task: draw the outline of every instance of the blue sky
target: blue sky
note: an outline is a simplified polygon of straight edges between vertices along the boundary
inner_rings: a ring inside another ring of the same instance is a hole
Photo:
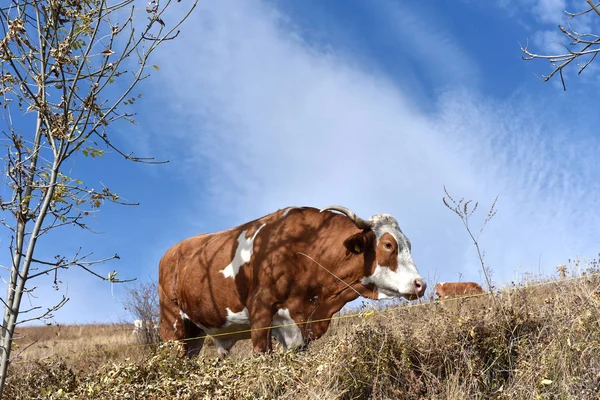
[[[454,196],[480,201],[480,210],[472,220],[476,229],[497,194],[497,214],[479,239],[495,282],[500,286],[529,273],[550,275],[570,258],[597,258],[600,223],[598,208],[600,165],[597,161],[599,114],[597,110],[598,77],[596,65],[577,77],[575,68],[568,71],[566,93],[557,79],[543,84],[536,76],[551,72],[546,61],[524,62],[518,45],[528,40],[532,49],[542,52],[555,50],[561,38],[555,25],[564,21],[562,9],[578,10],[562,0],[444,1],[294,1],[225,0],[201,3],[176,40],[165,44],[151,60],[161,68],[139,87],[144,96],[136,103],[137,127],[119,125],[113,132],[119,143],[137,153],[171,161],[167,165],[130,165],[109,153],[100,161],[80,161],[74,168],[92,184],[102,182],[128,200],[141,202],[137,207],[106,205],[92,224],[101,234],[68,231],[44,244],[43,254],[68,253],[80,245],[101,258],[118,252],[122,259],[97,268],[103,275],[116,268],[121,278],[156,279],[158,260],[169,246],[194,234],[225,229],[291,205],[345,205],[365,218],[378,213],[392,213],[413,244],[413,258],[432,289],[436,281],[472,280],[483,282],[475,250],[458,218],[442,204],[444,184]],[[129,318],[122,306],[126,285],[111,286],[81,272],[71,271],[61,276],[70,301],[55,317],[58,323],[115,322]],[[40,280],[37,303],[47,305],[60,295]],[[594,30],[600,20],[586,17],[581,26]],[[2,261],[7,264],[7,239]]]

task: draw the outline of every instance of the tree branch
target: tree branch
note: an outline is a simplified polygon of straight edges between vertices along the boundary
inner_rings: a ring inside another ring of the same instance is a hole
[[[581,48],[572,50],[568,48],[566,53],[552,55],[544,54],[538,54],[530,51],[528,43],[524,46],[520,45],[520,49],[526,55],[521,58],[527,61],[538,59],[543,59],[547,60],[552,64],[553,68],[549,75],[542,75],[541,80],[545,82],[551,79],[557,73],[560,77],[563,90],[567,90],[564,78],[564,71],[567,66],[577,58],[589,56],[589,60],[582,64],[577,64],[579,68],[578,76],[584,71],[596,57],[600,49],[600,35],[589,33],[580,33],[573,29],[569,22],[568,29],[561,25],[558,26],[560,31],[571,40],[570,46],[582,46]],[[600,15],[600,9],[594,4],[592,0],[586,0],[591,8],[579,13],[564,12],[572,19],[593,11]]]
[[[61,300],[55,305],[49,308],[42,314],[38,316],[22,320],[17,322],[16,325],[20,325],[32,321],[48,319],[53,317],[52,313],[58,310],[64,306],[64,305],[71,299],[64,296],[63,296]]]

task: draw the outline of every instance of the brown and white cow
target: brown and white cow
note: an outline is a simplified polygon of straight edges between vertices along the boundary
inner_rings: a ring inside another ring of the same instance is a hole
[[[319,338],[327,331],[330,321],[319,321],[331,317],[347,303],[360,295],[372,299],[399,297],[415,300],[425,293],[426,285],[417,270],[411,256],[411,244],[400,228],[395,218],[388,214],[378,214],[365,221],[344,207],[332,206],[321,210],[310,207],[289,207],[228,230],[212,234],[201,234],[187,239],[171,247],[160,260],[159,269],[160,328],[163,340],[182,340],[184,353],[189,357],[198,354],[205,340],[199,337],[208,334],[214,337],[219,357],[225,356],[237,340],[251,338],[255,353],[271,351],[271,333],[287,349],[302,347],[311,340]],[[323,211],[339,211],[343,214]]]
[[[439,299],[445,299],[455,297],[465,296],[479,294],[484,293],[482,287],[478,284],[474,282],[442,282],[436,284],[435,291]]]

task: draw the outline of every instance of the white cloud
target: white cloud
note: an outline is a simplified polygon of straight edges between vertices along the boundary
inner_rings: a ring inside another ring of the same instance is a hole
[[[567,7],[567,3],[566,0],[540,0],[532,6],[532,11],[537,18],[541,21],[547,23],[558,24],[563,21],[565,16],[564,11]]]
[[[382,1],[378,3],[378,7],[374,9],[382,26],[387,28],[388,35],[409,49],[405,54],[414,64],[418,65],[420,70],[430,76],[438,77],[436,84],[440,86],[453,86],[460,85],[471,87],[478,83],[480,76],[480,72],[477,64],[463,47],[455,39],[450,31],[433,15],[424,13],[418,8],[403,2]]]
[[[161,94],[175,111],[174,119],[188,121],[190,129],[165,136],[164,140],[181,142],[182,168],[195,171],[205,167],[204,158],[210,159],[209,182],[195,182],[191,190],[210,193],[209,204],[197,204],[197,213],[221,215],[220,229],[240,223],[289,205],[347,205],[363,216],[384,212],[393,213],[413,243],[414,257],[422,274],[444,280],[462,278],[480,280],[474,250],[455,215],[445,209],[441,201],[443,184],[447,185],[453,195],[481,200],[483,208],[499,193],[498,213],[481,239],[487,259],[499,279],[513,279],[515,270],[537,270],[539,261],[546,272],[575,255],[595,255],[599,217],[586,190],[598,191],[593,175],[599,172],[587,145],[567,140],[555,118],[525,97],[511,98],[512,105],[488,101],[470,91],[450,91],[439,100],[436,116],[423,113],[411,102],[411,95],[386,77],[367,73],[341,54],[318,52],[291,33],[273,9],[254,1],[223,1],[198,9],[196,24],[189,23],[172,53],[187,52],[186,59],[163,59],[162,74],[171,80],[160,84]],[[451,65],[462,57],[458,51],[445,54],[427,53],[431,65]]]

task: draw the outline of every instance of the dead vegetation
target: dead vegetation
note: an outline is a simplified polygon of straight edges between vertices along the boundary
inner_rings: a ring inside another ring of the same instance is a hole
[[[134,346],[138,343],[132,332],[132,325],[126,324],[114,324],[108,325],[96,324],[88,325],[59,325],[24,327],[18,329],[15,333],[14,347],[15,347],[16,362],[24,362],[52,357],[57,355],[80,354],[102,350],[109,350],[126,346]]]
[[[499,294],[477,297],[381,310],[370,316],[335,320],[325,337],[312,343],[307,351],[284,354],[279,347],[274,355],[253,356],[248,341],[237,343],[229,359],[217,361],[213,347],[209,342],[198,359],[182,360],[173,357],[173,344],[119,349],[117,343],[130,344],[132,326],[63,327],[59,337],[72,343],[65,355],[99,345],[110,349],[111,344],[101,337],[112,331],[115,341],[113,351],[14,365],[5,393],[7,399],[235,399],[389,399],[600,399],[600,278],[595,264],[581,279],[536,286],[537,282],[528,281],[529,287],[516,286]],[[36,329],[46,331],[38,334],[39,344],[49,345],[54,339],[49,328],[31,328],[30,338]],[[36,352],[35,345],[23,353]]]

